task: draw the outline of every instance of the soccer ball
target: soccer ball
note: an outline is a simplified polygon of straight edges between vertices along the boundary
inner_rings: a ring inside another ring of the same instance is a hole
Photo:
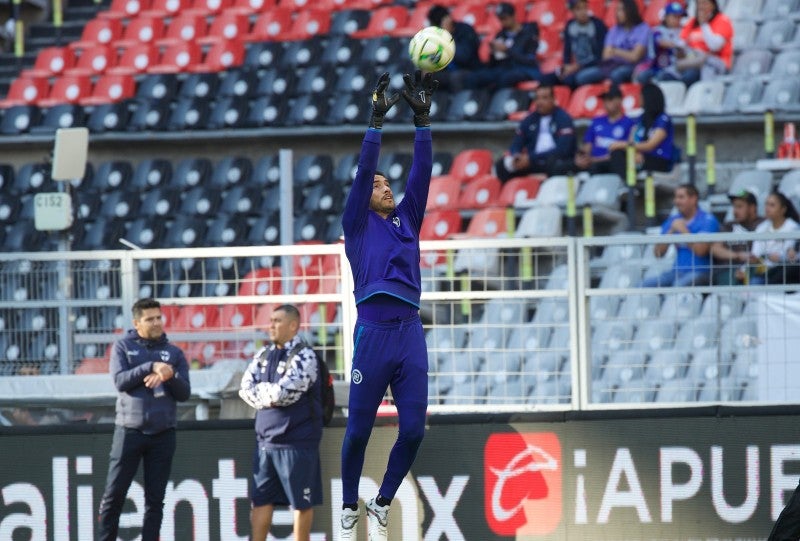
[[[429,26],[421,30],[414,35],[409,44],[409,56],[414,65],[423,71],[434,72],[444,69],[453,59],[455,52],[455,44],[452,35],[445,29],[434,26]]]

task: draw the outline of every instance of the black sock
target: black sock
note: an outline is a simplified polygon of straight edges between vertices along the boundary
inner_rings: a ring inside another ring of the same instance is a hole
[[[391,504],[391,499],[388,499],[379,494],[375,500],[378,505],[382,507],[383,507],[387,506]]]
[[[358,511],[358,504],[356,503],[358,502],[350,504],[344,503],[343,502],[342,509],[350,509],[354,511]]]

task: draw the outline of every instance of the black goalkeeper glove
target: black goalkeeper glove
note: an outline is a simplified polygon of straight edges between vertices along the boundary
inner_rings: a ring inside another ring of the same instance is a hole
[[[405,74],[403,78],[405,83],[405,88],[402,93],[403,96],[414,112],[414,123],[416,127],[430,127],[430,121],[429,116],[431,104],[431,96],[438,87],[439,82],[433,79],[431,73],[426,73],[423,78],[421,70],[417,70],[413,80],[411,74]]]
[[[381,129],[383,125],[384,116],[397,102],[400,96],[397,94],[387,96],[386,92],[389,82],[390,77],[388,72],[384,72],[379,78],[375,88],[372,94],[372,103],[373,109],[370,123],[370,127],[377,129]]]

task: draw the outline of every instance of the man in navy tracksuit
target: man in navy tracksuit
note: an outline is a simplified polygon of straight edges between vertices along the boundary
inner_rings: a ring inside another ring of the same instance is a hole
[[[372,95],[373,111],[370,127],[364,137],[356,175],[345,208],[342,221],[345,238],[345,250],[353,272],[358,318],[354,332],[354,344],[347,427],[342,447],[343,506],[341,519],[340,540],[355,540],[358,517],[358,487],[367,445],[377,412],[387,388],[391,387],[399,418],[399,434],[388,460],[387,469],[378,494],[366,504],[369,541],[386,540],[389,505],[403,479],[410,470],[423,436],[427,402],[427,352],[422,324],[418,314],[421,292],[419,233],[426,206],[432,167],[432,147],[429,115],[431,96],[439,83],[417,71],[414,78],[406,73],[402,96],[413,110],[416,129],[413,162],[402,202],[396,205],[387,177],[376,169],[379,155],[384,114],[398,101],[400,96],[386,94],[390,74],[383,73]]]
[[[176,403],[186,401],[191,394],[188,365],[181,348],[169,343],[164,332],[160,303],[154,299],[140,299],[132,307],[134,329],[129,330],[125,337],[114,344],[110,361],[110,371],[119,394],[116,405],[116,416],[107,481],[99,512],[99,540],[104,541],[116,541],[118,537],[119,519],[127,493],[141,460],[144,465],[144,485],[145,509],[141,537],[142,541],[158,541],[163,514],[163,502],[176,446]]]

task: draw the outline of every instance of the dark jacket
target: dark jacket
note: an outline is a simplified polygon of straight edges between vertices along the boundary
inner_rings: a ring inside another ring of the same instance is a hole
[[[522,24],[520,30],[516,33],[512,33],[504,29],[498,32],[495,36],[495,40],[500,39],[504,40],[511,45],[504,58],[496,58],[493,53],[488,64],[493,67],[511,67],[519,65],[538,67],[537,53],[539,42],[539,30],[538,25],[534,22]]]
[[[187,401],[191,393],[188,364],[181,349],[169,343],[165,333],[157,340],[147,340],[139,336],[136,330],[130,329],[125,336],[114,344],[110,361],[110,372],[119,393],[116,405],[116,424],[123,427],[137,429],[147,434],[156,434],[175,427],[177,423],[177,402]],[[174,377],[163,384],[165,392],[164,397],[156,398],[153,390],[146,387],[144,383],[145,376],[152,372],[153,363],[157,361],[168,363],[173,367]]]
[[[455,55],[452,62],[448,65],[448,69],[477,69],[481,64],[478,53],[480,45],[480,38],[472,26],[467,23],[461,22],[454,22],[453,38],[455,45]]]
[[[557,106],[553,111],[550,126],[550,131],[555,142],[555,148],[551,151],[539,154],[535,153],[536,145],[539,135],[540,122],[542,115],[536,111],[529,115],[519,124],[509,149],[511,154],[515,154],[525,149],[529,156],[532,165],[546,161],[549,157],[554,156],[560,159],[568,159],[574,156],[576,149],[576,140],[573,120],[567,112]]]
[[[586,34],[579,31],[580,24],[573,18],[567,24],[564,31],[563,63],[568,64],[574,61],[582,68],[593,66],[599,63],[602,58],[602,53],[607,29],[604,23],[596,17],[592,16],[589,22],[590,33]]]

